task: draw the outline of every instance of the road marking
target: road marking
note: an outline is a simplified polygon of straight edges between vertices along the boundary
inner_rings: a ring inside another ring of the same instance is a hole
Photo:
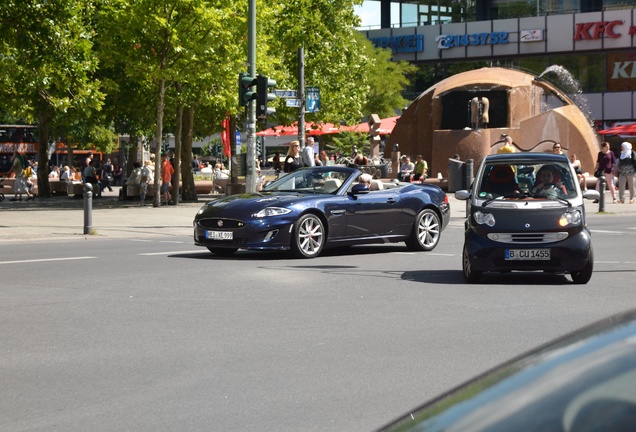
[[[0,265],[5,264],[12,264],[27,263],[46,262],[57,261],[80,260],[91,259],[95,259],[98,257],[87,256],[85,257],[75,257],[53,258],[43,259],[29,260],[7,261],[0,261]]]
[[[597,233],[612,234],[624,234],[624,231],[615,231],[603,230],[599,230],[593,229],[595,230],[589,230],[593,233]]]
[[[158,252],[150,253],[140,253],[137,255],[143,256],[164,255],[177,254],[201,252],[205,252],[201,249],[197,249],[197,250],[186,251],[182,250],[178,251]]]

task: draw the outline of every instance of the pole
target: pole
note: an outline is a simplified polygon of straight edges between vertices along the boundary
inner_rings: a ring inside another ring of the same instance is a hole
[[[305,94],[304,71],[304,48],[300,47],[298,50],[298,96],[300,100],[299,112],[298,133],[298,139],[300,144],[300,148],[303,149],[305,146]]]
[[[256,192],[255,163],[255,142],[256,116],[255,101],[251,100],[247,109],[247,128],[246,132],[247,146],[246,181],[246,192],[251,193]],[[256,0],[249,0],[248,15],[248,53],[249,75],[256,78]]]
[[[464,169],[465,167],[464,176],[465,174],[464,183],[464,189],[469,190],[473,181],[473,175],[474,163],[473,159],[469,159],[465,161]]]
[[[84,199],[84,223],[83,234],[91,234],[92,228],[92,203],[93,187],[91,183],[84,183],[83,187],[84,193],[83,197]]]
[[[606,183],[606,179],[604,174],[603,173],[599,179],[599,190],[600,194],[599,201],[599,212],[604,212],[605,210],[605,197]]]

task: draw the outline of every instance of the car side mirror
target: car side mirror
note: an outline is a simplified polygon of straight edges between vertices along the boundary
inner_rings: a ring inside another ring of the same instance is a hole
[[[369,188],[367,185],[361,184],[356,184],[350,189],[352,190],[348,193],[352,196],[361,194],[365,194],[369,193]]]

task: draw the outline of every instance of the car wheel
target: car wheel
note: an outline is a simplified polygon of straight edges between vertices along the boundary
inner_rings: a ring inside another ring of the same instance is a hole
[[[575,284],[587,284],[592,277],[593,269],[593,252],[591,248],[590,249],[588,260],[585,266],[581,271],[571,272],[571,278]]]
[[[313,258],[319,255],[324,245],[325,239],[325,232],[323,224],[318,216],[311,214],[306,214],[299,218],[294,224],[291,248],[293,255],[299,258]]]
[[[474,269],[471,264],[466,247],[464,246],[462,257],[462,266],[464,279],[469,283],[476,283],[480,281],[482,274],[482,272]]]
[[[417,216],[411,233],[407,241],[405,242],[408,248],[412,250],[423,251],[431,251],[436,247],[439,241],[441,232],[441,227],[440,220],[436,212],[430,209],[423,209]]]
[[[208,250],[212,253],[219,256],[230,256],[235,253],[238,249],[239,248],[226,248],[208,247]]]

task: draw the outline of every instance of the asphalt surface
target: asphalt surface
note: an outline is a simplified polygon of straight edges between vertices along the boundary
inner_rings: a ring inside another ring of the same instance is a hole
[[[92,199],[92,219],[85,227],[84,198],[61,196],[46,198],[39,197],[34,200],[11,202],[12,195],[6,195],[4,201],[0,202],[0,242],[18,242],[28,240],[48,240],[53,241],[82,238],[138,238],[162,236],[175,236],[192,235],[192,221],[197,211],[204,203],[222,196],[217,194],[199,195],[197,202],[183,202],[176,206],[154,207],[148,199],[145,206],[141,207],[138,200],[119,200],[119,187],[115,186],[112,191],[105,191],[102,198]],[[599,214],[599,204],[594,204],[590,201],[585,202],[588,216],[609,217],[620,214],[636,214],[636,204],[613,204],[609,192],[606,192],[605,212]],[[465,219],[465,202],[456,200],[453,193],[449,193],[452,219]],[[84,234],[85,230],[91,234]]]

